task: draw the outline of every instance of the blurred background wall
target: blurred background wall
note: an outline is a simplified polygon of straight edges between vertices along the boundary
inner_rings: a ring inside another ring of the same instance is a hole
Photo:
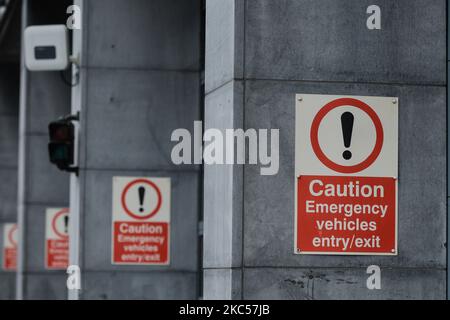
[[[81,299],[195,299],[200,295],[198,223],[202,206],[200,195],[202,184],[200,166],[175,166],[171,160],[172,145],[170,138],[173,130],[180,128],[192,128],[194,120],[201,120],[202,99],[201,94],[202,47],[201,28],[202,5],[200,0],[134,0],[130,1],[112,0],[84,1],[82,32],[81,100],[80,177],[80,203],[81,225],[80,264],[83,276]],[[169,267],[147,266],[119,266],[111,264],[112,180],[114,176],[147,177],[171,177],[171,262]]]
[[[51,271],[45,269],[45,221],[46,207],[67,207],[69,203],[69,176],[59,170],[49,162],[48,149],[48,123],[70,114],[71,104],[71,87],[63,83],[60,72],[29,72],[23,68],[22,73],[22,88],[21,115],[24,127],[20,131],[20,143],[23,148],[21,156],[23,160],[20,164],[22,173],[19,177],[19,210],[23,210],[23,219],[20,223],[21,237],[19,267],[19,286],[21,290],[21,298],[26,299],[66,299],[67,295],[65,270]],[[24,9],[22,17],[23,27],[31,25],[65,24],[67,18],[65,12],[71,1],[36,0],[24,1]]]
[[[2,181],[0,188],[0,245],[3,246],[3,223],[15,223],[17,220],[17,176],[18,154],[19,100],[20,76],[20,39],[21,7],[19,2],[14,5],[10,5],[8,11],[4,11],[0,19],[0,181]],[[15,272],[4,272],[2,265],[0,265],[0,299],[15,299]],[[0,250],[0,261],[3,261],[3,250]]]

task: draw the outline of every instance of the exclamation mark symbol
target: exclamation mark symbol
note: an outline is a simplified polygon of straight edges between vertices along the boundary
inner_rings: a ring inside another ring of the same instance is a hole
[[[138,188],[139,199],[140,207],[139,211],[142,212],[144,211],[143,205],[144,203],[145,191],[145,187],[142,187],[142,186]]]
[[[344,142],[345,149],[349,149],[351,145],[352,136],[354,121],[354,115],[350,112],[346,112],[342,114],[341,119],[342,130]],[[352,158],[352,154],[350,150],[345,150],[343,153],[343,157],[345,160],[349,160]]]
[[[64,231],[67,235],[68,232],[68,229],[69,217],[70,216],[66,215],[64,217]]]

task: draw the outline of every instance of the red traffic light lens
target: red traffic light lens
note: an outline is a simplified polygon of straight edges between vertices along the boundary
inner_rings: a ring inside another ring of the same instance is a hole
[[[54,123],[50,124],[49,128],[50,138],[52,142],[68,142],[72,140],[73,140],[73,124],[69,123]]]

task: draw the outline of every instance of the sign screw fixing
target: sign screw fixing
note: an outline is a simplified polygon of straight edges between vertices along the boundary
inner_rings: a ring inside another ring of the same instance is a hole
[[[392,103],[395,104],[397,104],[397,99],[393,99]]]

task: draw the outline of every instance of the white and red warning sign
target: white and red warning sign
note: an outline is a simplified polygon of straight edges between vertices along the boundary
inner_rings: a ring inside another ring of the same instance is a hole
[[[8,223],[3,225],[3,269],[7,271],[16,271],[17,267],[17,255],[18,233],[18,229],[17,224]]]
[[[170,265],[170,233],[171,183],[170,178],[149,178],[113,177],[112,229],[112,264],[142,265]]]
[[[47,208],[46,213],[45,247],[45,269],[62,270],[68,269],[69,261],[69,235],[68,231],[69,227],[69,208]]]
[[[298,94],[296,100],[295,198],[295,253],[300,254],[382,255],[397,255],[397,185],[398,163],[398,98],[386,97],[341,96]]]

